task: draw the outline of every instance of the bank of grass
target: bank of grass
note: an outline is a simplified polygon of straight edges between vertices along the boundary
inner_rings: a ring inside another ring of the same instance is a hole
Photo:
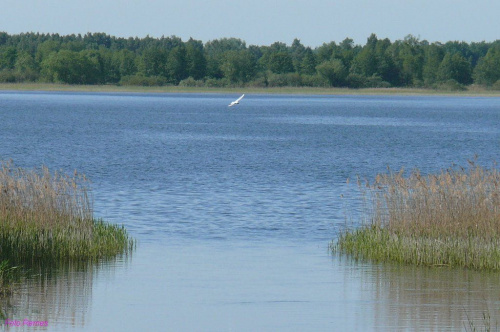
[[[43,261],[51,263],[75,261],[89,261],[107,258],[130,252],[134,246],[134,242],[123,227],[106,223],[93,217],[93,204],[88,181],[85,176],[75,173],[70,176],[56,172],[52,173],[45,167],[38,171],[34,170],[26,170],[14,167],[11,162],[2,162],[0,168],[0,260],[7,259],[14,264],[31,264]]]
[[[80,92],[147,93],[223,93],[284,94],[325,95],[440,95],[463,96],[500,96],[500,90],[494,90],[479,86],[468,86],[465,90],[451,91],[445,89],[401,88],[364,88],[360,89],[344,88],[304,87],[271,87],[267,88],[261,87],[197,87],[175,86],[171,85],[165,86],[131,86],[109,85],[76,85],[44,83],[0,83],[0,91],[57,91]]]
[[[500,175],[496,167],[485,169],[470,161],[468,168],[451,168],[436,175],[423,176],[417,169],[406,178],[402,172],[378,175],[373,184],[367,184],[366,197],[371,208],[369,224],[350,230],[345,230],[336,241],[331,243],[331,249],[335,252],[346,253],[356,258],[377,261],[387,261],[414,265],[461,267],[479,270],[500,270]]]

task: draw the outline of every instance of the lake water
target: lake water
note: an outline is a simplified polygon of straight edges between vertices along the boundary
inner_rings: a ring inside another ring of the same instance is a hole
[[[228,109],[227,104],[238,96],[219,94],[123,94],[0,92],[0,160],[12,159],[17,166],[29,168],[45,165],[54,170],[84,172],[92,181],[96,216],[125,226],[139,243],[133,256],[84,268],[68,267],[48,276],[33,278],[10,299],[5,311],[11,319],[48,321],[50,331],[138,331],[240,331],[451,330],[462,329],[472,321],[476,327],[484,327],[483,313],[491,316],[492,325],[500,314],[500,274],[460,270],[419,268],[354,261],[345,256],[331,256],[327,245],[347,223],[351,226],[359,221],[362,202],[354,185],[345,183],[348,178],[372,178],[390,168],[397,170],[419,168],[423,173],[436,172],[453,164],[464,165],[477,154],[480,165],[489,166],[500,157],[500,98],[373,96],[295,96],[247,95],[239,106]]]

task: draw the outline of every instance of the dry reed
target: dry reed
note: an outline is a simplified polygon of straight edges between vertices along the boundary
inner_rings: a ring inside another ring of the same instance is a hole
[[[85,176],[76,172],[71,176],[57,172],[52,173],[45,167],[38,171],[34,170],[29,171],[14,167],[11,162],[2,162],[0,169],[0,257],[8,259],[16,263],[46,259],[51,260],[85,260],[111,256],[131,250],[134,244],[123,227],[108,224],[93,218],[93,202],[90,193],[89,182]]]
[[[370,223],[354,230],[347,230],[341,234],[337,242],[331,244],[332,250],[349,253],[359,258],[365,258],[378,261],[393,261],[421,265],[450,266],[459,266],[471,268],[496,270],[500,269],[500,174],[496,168],[488,169],[479,166],[472,160],[467,168],[450,168],[436,175],[423,176],[417,169],[406,178],[403,171],[376,176],[374,184],[366,184],[365,196],[370,204],[369,218]]]

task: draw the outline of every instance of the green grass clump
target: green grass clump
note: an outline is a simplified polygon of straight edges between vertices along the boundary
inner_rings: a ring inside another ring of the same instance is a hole
[[[6,295],[10,294],[13,282],[17,279],[18,275],[16,275],[15,270],[18,268],[11,266],[8,260],[0,261],[0,298]],[[3,316],[1,310],[0,312],[0,318],[4,317]]]
[[[57,262],[80,260],[91,260],[113,256],[133,250],[134,242],[123,227],[105,223],[101,220],[93,219],[93,202],[90,194],[89,183],[85,176],[76,172],[71,176],[59,173],[51,173],[45,166],[39,171],[27,171],[20,168],[14,168],[11,162],[2,162],[0,169],[0,257],[16,263],[23,263],[38,262],[42,260]]]
[[[422,176],[418,170],[412,172],[409,177],[404,177],[403,172],[378,175],[373,184],[368,184],[365,193],[370,203],[369,224],[353,230],[347,230],[341,233],[337,241],[331,244],[331,250],[349,254],[356,258],[377,261],[388,261],[407,264],[434,266],[464,267],[479,270],[500,270],[500,174],[495,168],[488,170],[476,165],[472,160],[468,168],[449,169],[437,175]]]

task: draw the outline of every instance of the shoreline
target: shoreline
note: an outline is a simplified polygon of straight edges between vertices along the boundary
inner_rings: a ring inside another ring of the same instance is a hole
[[[100,92],[104,93],[108,92],[117,93],[212,93],[216,94],[229,93],[279,94],[312,95],[372,95],[389,96],[393,95],[398,96],[451,96],[474,97],[500,97],[500,91],[490,90],[480,87],[474,86],[470,87],[465,91],[451,91],[417,88],[365,88],[361,89],[343,88],[290,87],[257,88],[253,87],[234,87],[223,88],[164,86],[130,86],[108,85],[76,85],[44,83],[0,83],[0,91],[27,91],[66,92]]]

